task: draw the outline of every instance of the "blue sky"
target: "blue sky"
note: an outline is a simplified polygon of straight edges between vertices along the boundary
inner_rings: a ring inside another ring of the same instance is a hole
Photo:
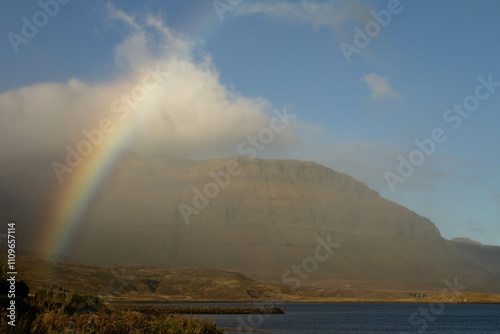
[[[1,77],[0,93],[5,96],[47,83],[66,85],[74,78],[88,87],[114,87],[130,77],[124,75],[145,64],[139,49],[143,44],[134,44],[134,36],[147,37],[147,59],[160,59],[163,52],[170,52],[205,74],[214,92],[224,91],[236,95],[234,109],[246,114],[246,103],[251,103],[247,119],[255,120],[255,127],[236,121],[228,128],[239,129],[244,135],[256,129],[271,106],[281,109],[285,107],[296,116],[296,121],[283,137],[258,154],[263,158],[289,158],[316,161],[366,183],[385,197],[431,219],[446,238],[467,237],[488,244],[500,245],[500,157],[497,146],[500,141],[499,123],[500,87],[483,100],[479,98],[479,106],[454,130],[443,118],[446,110],[474,95],[480,76],[500,82],[500,47],[496,40],[500,27],[498,1],[401,1],[389,23],[371,38],[369,43],[347,61],[340,47],[341,43],[354,44],[356,28],[363,30],[374,19],[371,12],[388,11],[388,1],[243,1],[219,1],[230,8],[219,16],[213,1],[70,1],[59,8],[27,43],[19,44],[17,54],[8,38],[9,32],[22,36],[23,16],[33,23],[33,16],[41,10],[39,2],[3,1],[0,22]],[[435,128],[441,128],[447,136],[404,183],[396,183],[393,192],[384,175],[388,171],[397,175],[400,156],[408,160],[411,152],[418,148],[414,141],[429,138]],[[246,137],[218,127],[227,120],[214,123],[213,133],[223,133],[205,146],[203,154],[186,146],[174,152],[193,158],[225,157],[239,155],[234,144]],[[170,35],[165,39],[146,22],[147,15],[155,17]],[[56,112],[46,116],[48,130],[52,131],[50,117],[64,126]],[[4,133],[1,141],[12,142],[17,138]],[[197,142],[190,136],[189,143]]]

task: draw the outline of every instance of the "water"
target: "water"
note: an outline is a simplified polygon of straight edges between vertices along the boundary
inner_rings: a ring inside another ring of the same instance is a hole
[[[468,334],[487,333],[500,333],[500,305],[448,305],[384,303],[380,304],[365,304],[361,303],[349,304],[334,303],[324,304],[305,303],[307,304],[281,304],[275,306],[287,308],[285,315],[211,315],[207,317],[213,318],[218,327],[224,329],[228,334],[243,333],[237,329],[253,330],[259,333],[278,334],[296,334],[369,333],[398,333],[402,334],[411,333],[464,333]],[[224,306],[259,306],[250,304],[210,304]]]

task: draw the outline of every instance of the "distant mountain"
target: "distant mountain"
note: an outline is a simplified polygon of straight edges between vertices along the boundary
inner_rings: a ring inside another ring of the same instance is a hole
[[[163,156],[147,157],[129,155],[121,163],[88,216],[81,242],[77,246],[71,260],[87,263],[116,265],[129,264],[151,265],[167,268],[191,268],[236,270],[256,279],[293,286],[323,283],[331,287],[368,287],[372,288],[420,286],[446,288],[444,281],[453,282],[455,278],[470,291],[499,291],[500,268],[497,248],[473,248],[443,239],[433,222],[403,207],[385,199],[362,183],[348,176],[312,162],[289,160],[267,160],[239,158],[220,160],[196,161]],[[321,246],[330,238],[333,245],[331,254]],[[489,261],[478,261],[479,256],[487,256]]]
[[[458,237],[451,240],[453,242],[460,243],[464,243],[469,244],[482,246],[483,245],[479,242],[470,239],[468,238]]]
[[[498,273],[500,272],[500,247],[496,246],[489,246],[467,239],[469,242],[460,241],[456,241],[456,239],[453,239],[456,244],[462,252],[463,256],[471,263],[473,263],[477,266],[486,271],[495,277],[499,277]]]

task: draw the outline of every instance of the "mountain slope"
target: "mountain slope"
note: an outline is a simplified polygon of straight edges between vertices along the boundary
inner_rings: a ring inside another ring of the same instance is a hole
[[[279,283],[306,285],[319,281],[340,282],[348,280],[368,283],[374,286],[416,285],[441,288],[445,279],[452,281],[456,277],[470,289],[477,291],[497,290],[498,267],[484,268],[470,256],[467,249],[442,238],[437,228],[427,219],[383,198],[363,184],[346,175],[311,162],[268,160],[238,158],[223,160],[196,161],[160,156],[146,158],[130,154],[120,165],[90,213],[81,241],[70,260],[100,264],[136,264],[175,268],[193,268],[237,270],[253,278]],[[323,261],[305,260],[314,256],[319,237],[326,242],[329,236],[340,246]],[[293,273],[293,265],[309,266],[300,273]],[[213,174],[219,173],[218,182],[225,187],[217,186]],[[185,218],[187,212],[197,212],[189,215],[189,225]],[[230,178],[228,182],[221,172],[225,171]],[[232,171],[240,171],[233,176],[227,171]],[[184,216],[179,206],[184,208]]]

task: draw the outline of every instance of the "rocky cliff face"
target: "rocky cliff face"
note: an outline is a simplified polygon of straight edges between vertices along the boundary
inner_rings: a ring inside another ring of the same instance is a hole
[[[237,270],[254,278],[277,282],[285,281],[306,284],[318,281],[345,282],[363,282],[373,287],[398,284],[410,284],[443,287],[443,279],[453,280],[457,276],[477,289],[489,289],[494,279],[493,275],[463,256],[462,251],[455,244],[443,239],[432,222],[403,207],[382,198],[364,184],[346,175],[311,162],[236,158],[225,160],[195,161],[157,156],[153,158],[128,156],[119,167],[90,214],[81,241],[76,248],[72,260],[101,264],[137,264],[176,268],[195,268]],[[315,259],[315,250],[321,243],[318,238],[325,241],[330,237],[339,246],[330,254],[323,249],[321,255],[324,260]],[[293,272],[293,265],[302,268],[302,272]]]

